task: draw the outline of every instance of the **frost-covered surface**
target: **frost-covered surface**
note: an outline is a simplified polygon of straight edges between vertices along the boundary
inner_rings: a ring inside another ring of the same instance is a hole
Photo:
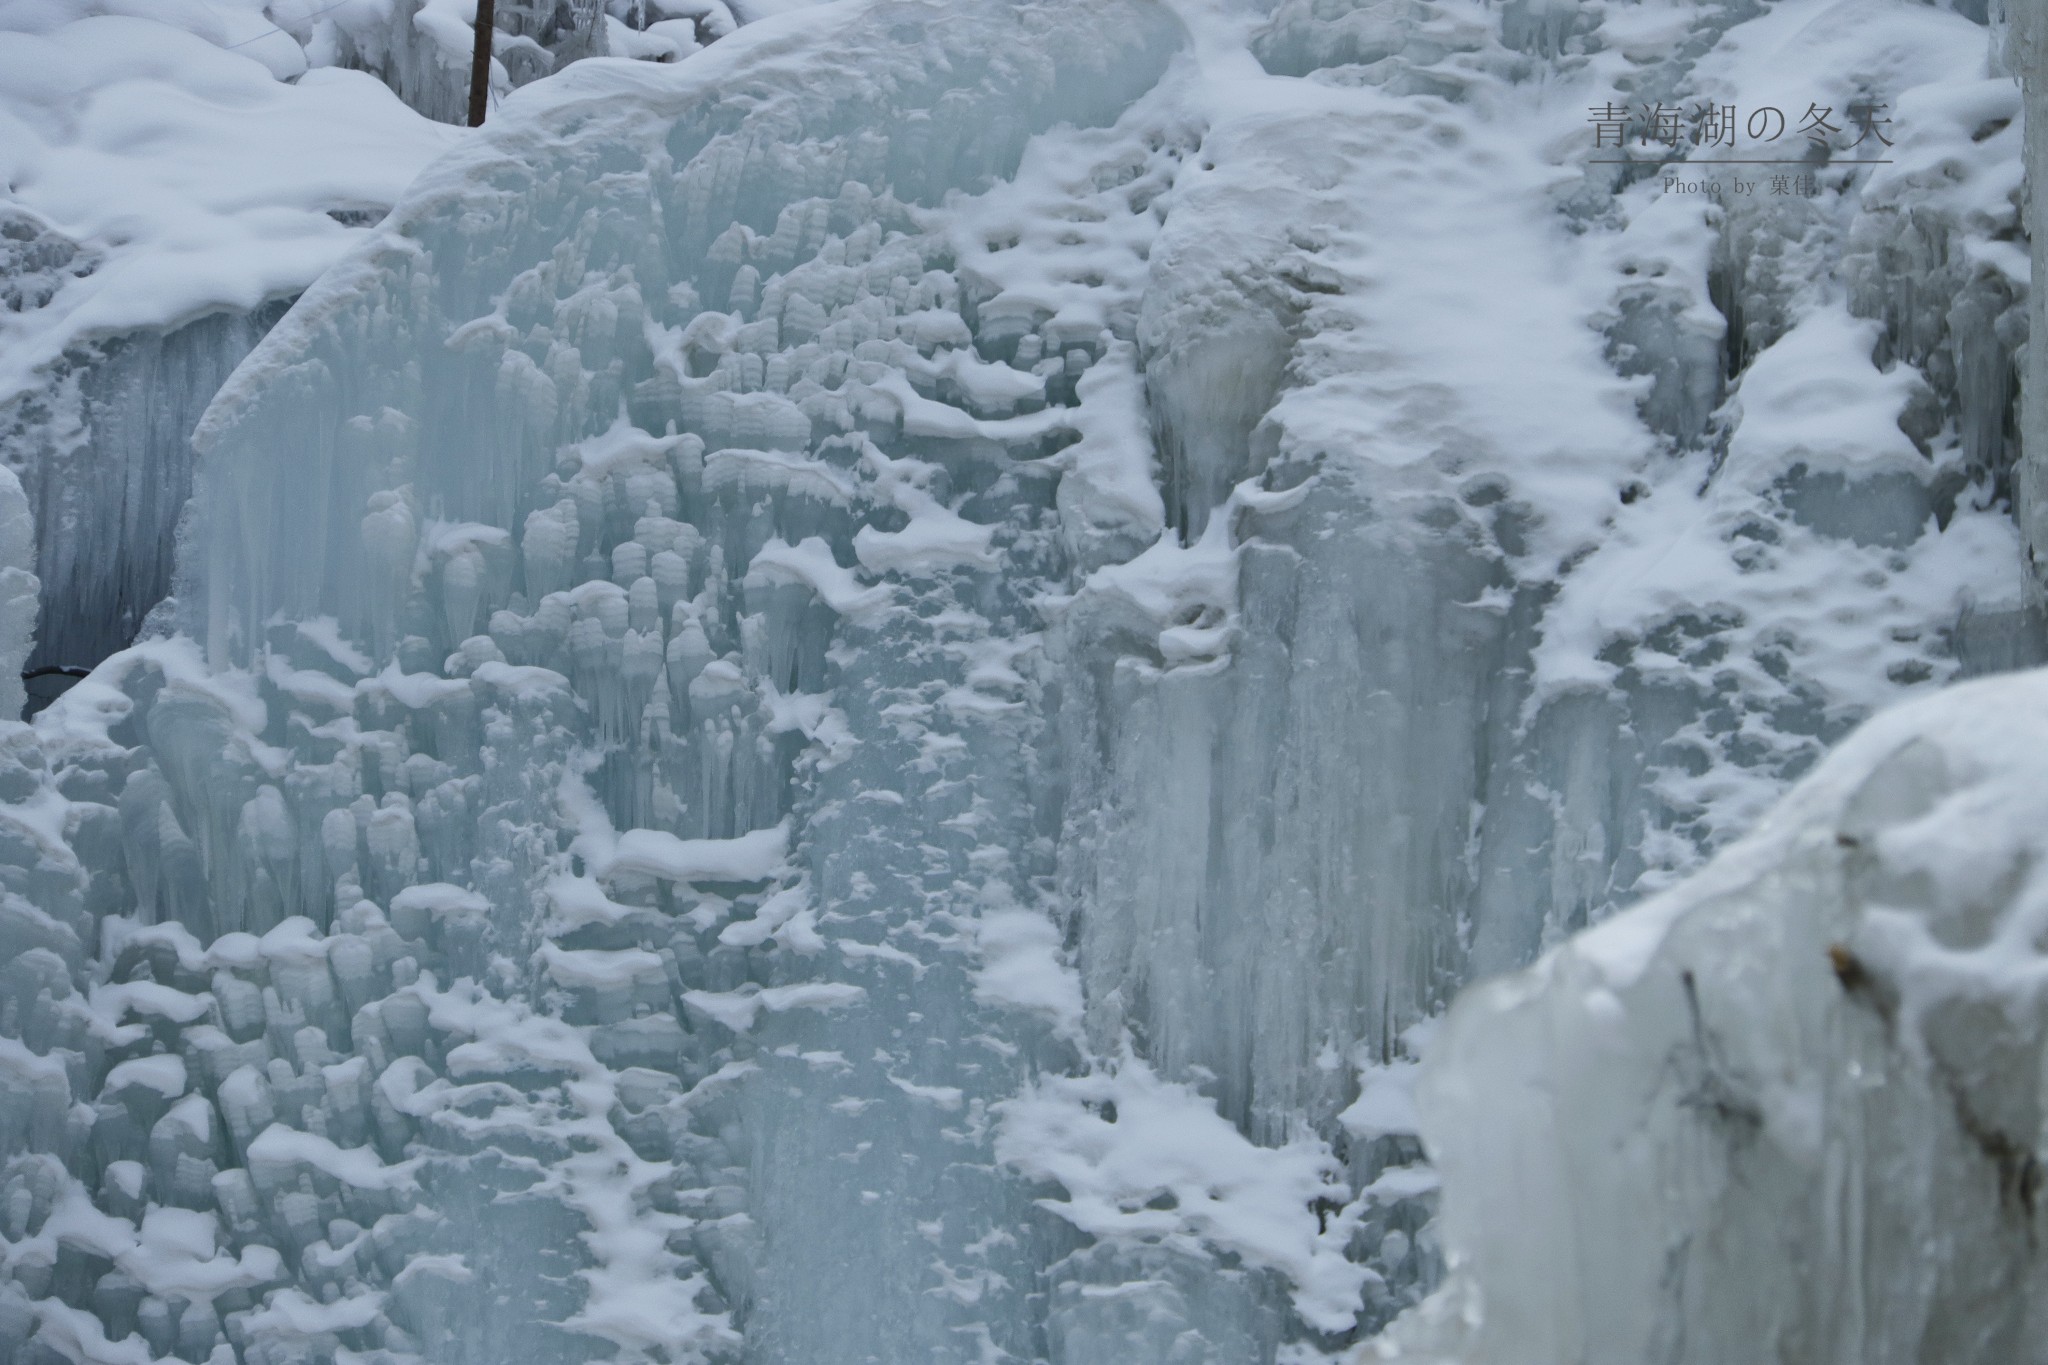
[[[0,458],[23,480],[44,528],[37,565],[46,590],[38,664],[90,665],[130,640],[168,588],[174,528],[191,486],[189,437],[205,404],[290,300],[351,248],[428,162],[452,145],[466,108],[475,6],[458,0],[5,0],[0,9],[0,431]],[[493,100],[574,60],[611,51],[656,62],[677,60],[736,27],[721,0],[615,0],[610,15],[594,0],[501,0]]]
[[[46,591],[38,664],[90,665],[130,640],[169,584],[173,531],[191,485],[191,431],[212,394],[291,298],[347,251],[456,132],[419,117],[369,73],[308,66],[307,53],[258,6],[211,0],[126,5],[88,0],[12,0],[0,5],[0,284],[0,456],[25,485],[43,531],[36,565]]]
[[[0,1332],[79,1360],[312,1360],[1312,1362],[1375,1330],[1437,1279],[1436,1172],[1420,1159],[1412,1055],[1454,989],[1697,867],[1870,710],[2030,649],[2009,493],[2020,300],[2018,95],[1982,25],[1903,0],[1747,5],[1289,1],[1267,13],[1147,0],[848,0],[721,35],[710,8],[613,6],[622,43],[676,42],[673,65],[586,61],[516,93],[270,333],[209,409],[173,612],[10,742],[0,1032],[18,1040]],[[1897,97],[1894,166],[1817,168],[1821,193],[1718,208],[1597,160],[1586,110],[1609,97],[1848,100],[1869,89]]]
[[[1461,999],[1433,1041],[1420,1089],[1424,1128],[1445,1180],[1444,1235],[1460,1266],[1439,1297],[1398,1324],[1366,1358],[1422,1362],[1733,1360],[2032,1362],[2048,1359],[2041,1175],[2044,1014],[2048,733],[2048,673],[1973,682],[1886,713],[1854,734],[1747,837],[1686,883],[1578,937],[1525,972],[1480,986]]]

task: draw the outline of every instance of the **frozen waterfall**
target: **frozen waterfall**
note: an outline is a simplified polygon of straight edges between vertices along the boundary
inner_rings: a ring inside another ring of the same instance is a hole
[[[45,616],[33,665],[92,665],[133,640],[169,589],[174,532],[191,488],[191,435],[208,402],[293,298],[381,218],[416,172],[448,145],[465,112],[473,38],[469,20],[451,0],[284,1],[255,9],[220,0],[172,6],[125,6],[116,0],[0,4],[0,121],[8,128],[8,182],[0,207],[0,459],[23,483],[45,533],[37,546]],[[502,94],[611,47],[646,60],[673,61],[735,28],[722,0],[615,0],[616,17],[594,0],[500,0],[494,88]]]
[[[305,292],[224,382],[131,346],[133,422],[177,426],[208,396],[166,609],[33,724],[0,729],[0,1365],[507,1365],[603,1361],[1307,1365],[1369,1351],[1440,1361],[1730,1359],[1752,1319],[1815,1359],[1908,1360],[2033,1254],[2010,1223],[1852,1324],[1832,1307],[1906,1282],[1829,1221],[1896,1165],[1925,1175],[1879,1213],[1908,1238],[1945,1204],[2002,1217],[1971,1165],[1998,1134],[2029,1200],[2016,1100],[1963,1058],[1956,1120],[1916,1127],[1885,1105],[1947,1084],[1906,978],[1940,958],[1928,1009],[1996,1014],[1942,906],[2001,944],[2027,931],[2023,879],[1911,862],[1925,812],[1992,805],[2025,762],[1969,715],[2033,716],[2039,683],[1979,683],[1872,724],[1748,844],[1723,852],[1868,715],[2041,653],[2024,567],[2022,99],[1988,23],[1910,0],[1598,4],[1409,0],[848,0],[727,31],[721,5],[613,5],[605,40],[653,61],[586,60],[518,89]],[[1603,153],[1585,116],[1605,98],[1855,101],[1882,81],[1896,100],[1896,155],[1876,167],[1817,142],[1806,193],[1683,196],[1669,148]],[[138,539],[95,498],[42,498],[42,572]],[[0,655],[26,646],[27,500],[0,493]],[[1626,1238],[1566,1232],[1608,1134],[1636,1161],[1584,1208],[1643,1214]],[[1746,1234],[1796,1194],[1818,1211],[1776,1247],[1815,1273],[1767,1275]],[[1982,1036],[2017,1057],[2033,1026],[2017,1013]],[[306,75],[280,110],[366,76]],[[1921,726],[1927,772],[1881,761]],[[1461,986],[1543,961],[1441,1013]],[[1724,1023],[1748,989],[1773,1012]],[[2002,1360],[1989,1334],[1951,1358]]]

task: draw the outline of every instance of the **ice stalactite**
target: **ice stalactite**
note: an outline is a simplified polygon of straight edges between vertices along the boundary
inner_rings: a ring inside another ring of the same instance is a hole
[[[0,716],[17,716],[27,701],[21,674],[28,667],[35,639],[39,609],[40,583],[34,572],[36,555],[35,523],[31,503],[12,471],[0,469]]]
[[[169,591],[175,531],[192,484],[191,434],[212,395],[287,306],[281,301],[250,313],[219,313],[168,331],[144,330],[74,348],[55,366],[47,384],[0,410],[9,462],[18,472],[41,527],[34,563],[48,603],[32,666],[91,666],[134,640],[147,614]]]
[[[2028,231],[2034,280],[2048,279],[2048,200],[2041,187],[2048,184],[2048,20],[2036,5],[2021,3],[2013,5],[2007,44],[2025,96],[2025,154],[2029,191]],[[2027,560],[2030,599],[2038,608],[2048,587],[2048,348],[2036,343],[2028,347],[2021,437],[2022,457],[2016,482],[2016,503]],[[2048,336],[2048,324],[2043,311],[2048,305],[2048,290],[2033,290],[2029,297],[2028,311],[2032,337]]]

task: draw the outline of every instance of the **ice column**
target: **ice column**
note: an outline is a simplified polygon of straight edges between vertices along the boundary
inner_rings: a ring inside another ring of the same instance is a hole
[[[11,720],[19,716],[26,700],[21,674],[31,653],[37,621],[40,582],[32,570],[35,556],[35,525],[27,498],[14,473],[0,466],[0,720]]]
[[[38,545],[34,565],[44,589],[44,622],[32,663],[89,667],[133,640],[148,611],[169,591],[175,531],[193,483],[192,431],[215,391],[285,309],[281,301],[249,311],[224,311],[169,330],[147,329],[77,347],[55,366],[47,384],[0,410],[0,448],[19,471],[39,525],[64,529]]]
[[[2037,605],[2048,590],[2048,347],[2039,340],[2048,336],[2048,289],[2035,287],[2029,297],[2030,337],[2023,398],[2022,457],[2015,494],[2028,567],[2028,581]],[[2007,47],[2025,92],[2025,135],[2029,227],[2034,281],[2048,280],[2048,156],[2048,16],[2040,5],[2023,0],[2013,5]]]
[[[982,980],[990,952],[1064,1008],[1050,895],[1057,811],[1035,602],[1066,574],[1059,487],[1087,430],[1140,433],[1092,457],[1144,471],[1130,294],[1178,148],[1153,128],[1111,129],[1161,74],[1182,34],[1166,10],[1145,2],[1024,8],[991,3],[842,5],[826,30],[740,35],[676,70],[591,63],[566,74],[430,176],[381,237],[315,287],[231,381],[203,424],[201,480],[180,562],[179,633],[116,654],[10,751],[0,814],[0,1151],[0,1352],[98,1337],[197,1363],[229,1348],[247,1365],[351,1358],[570,1365],[582,1360],[817,1362],[1048,1356],[1051,1268],[1083,1241],[995,1151],[995,1108],[1035,1069],[1075,1069],[1077,1031],[1058,1007]],[[962,205],[1004,197],[1012,220],[1046,196],[1083,250],[1005,291]],[[1027,167],[1035,136],[1061,143]]]

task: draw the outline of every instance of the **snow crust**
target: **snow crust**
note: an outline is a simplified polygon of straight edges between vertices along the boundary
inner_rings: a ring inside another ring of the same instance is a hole
[[[19,27],[18,2],[0,20],[0,144],[14,219],[73,244],[93,265],[76,271],[38,308],[10,313],[0,334],[0,402],[34,385],[35,375],[80,341],[148,327],[171,328],[213,310],[246,309],[302,289],[363,235],[330,213],[387,208],[423,167],[453,143],[456,130],[421,119],[370,74],[321,68],[284,84],[262,62],[263,42],[229,48],[232,38],[270,28],[260,12],[191,6],[191,18],[221,20],[220,40],[211,41],[163,19],[76,9],[80,17],[33,31]]]
[[[1234,1254],[1249,1264],[1279,1271],[1294,1285],[1293,1306],[1311,1326],[1334,1333],[1348,1329],[1356,1315],[1360,1289],[1370,1273],[1346,1260],[1342,1250],[1353,1228],[1343,1219],[1316,1229],[1295,1212],[1322,1199],[1337,1205],[1344,1194],[1336,1164],[1322,1143],[1306,1139],[1275,1151],[1254,1146],[1195,1092],[1163,1082],[1140,1061],[1129,1059],[1113,1074],[1057,1079],[1002,1104],[1004,1127],[996,1153],[1032,1176],[1059,1181],[1067,1197],[1047,1203],[1059,1216],[1098,1239],[1152,1243],[1201,1255],[1206,1244]]]

